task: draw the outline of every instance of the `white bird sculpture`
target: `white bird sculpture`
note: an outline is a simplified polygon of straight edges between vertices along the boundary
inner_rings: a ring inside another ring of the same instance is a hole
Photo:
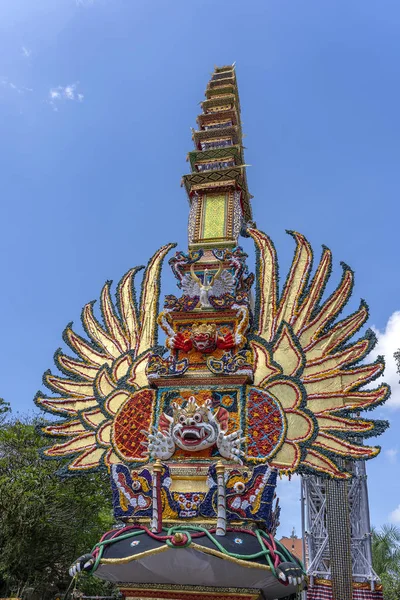
[[[194,270],[194,264],[191,265],[190,273],[187,273],[182,279],[181,283],[184,294],[192,297],[199,296],[201,308],[212,308],[209,300],[209,296],[221,297],[226,293],[233,293],[235,286],[235,280],[230,272],[222,267],[221,262],[219,268],[215,275],[210,275],[207,268],[204,270],[203,281],[197,276]]]

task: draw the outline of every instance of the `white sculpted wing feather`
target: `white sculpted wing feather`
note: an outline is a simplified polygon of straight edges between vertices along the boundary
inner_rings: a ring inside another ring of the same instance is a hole
[[[192,297],[199,296],[200,294],[200,287],[198,283],[192,276],[189,272],[182,279],[181,284],[184,295]]]
[[[233,293],[235,286],[235,280],[231,273],[227,269],[223,269],[218,278],[214,281],[213,285],[210,291],[210,295],[213,296],[218,297],[222,296],[227,293]]]

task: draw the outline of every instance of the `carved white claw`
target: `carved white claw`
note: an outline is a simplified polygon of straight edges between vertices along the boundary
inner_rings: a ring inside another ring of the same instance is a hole
[[[76,559],[69,569],[69,576],[74,577],[82,571],[89,571],[93,566],[95,562],[95,558],[90,554],[86,554]]]
[[[144,454],[149,454],[151,458],[155,459],[166,460],[172,457],[175,451],[175,444],[172,437],[169,433],[158,431],[155,428],[153,434],[143,430],[142,433],[146,435],[148,442],[143,443],[146,447],[148,451]]]
[[[240,458],[244,456],[244,452],[240,449],[240,445],[246,441],[246,437],[240,437],[242,433],[242,430],[239,430],[230,434],[227,434],[222,431],[219,434],[217,440],[217,446],[220,453],[225,459],[232,460],[242,466],[243,462]]]

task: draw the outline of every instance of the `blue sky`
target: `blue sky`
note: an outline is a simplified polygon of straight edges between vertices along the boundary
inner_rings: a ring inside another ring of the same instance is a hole
[[[340,279],[340,260],[348,263],[356,272],[356,284],[349,312],[365,297],[372,311],[369,324],[379,332],[379,352],[387,355],[387,379],[395,392],[389,406],[376,411],[376,417],[389,419],[393,427],[380,439],[382,454],[368,464],[372,521],[377,526],[391,519],[400,523],[399,441],[396,429],[400,427],[400,391],[391,354],[400,344],[400,285],[398,261],[400,125],[399,117],[400,7],[397,1],[250,0],[147,1],[139,0],[4,0],[0,5],[0,126],[1,202],[0,271],[3,275],[0,302],[0,393],[19,412],[33,409],[32,397],[40,386],[42,373],[51,366],[53,353],[61,344],[61,331],[70,320],[78,322],[82,305],[97,297],[105,280],[117,280],[133,265],[144,263],[160,244],[174,240],[185,250],[188,206],[179,178],[189,170],[184,156],[191,149],[190,126],[194,126],[203,92],[214,65],[237,63],[249,180],[255,218],[260,228],[269,233],[277,246],[283,274],[289,265],[294,245],[284,229],[296,229],[307,236],[319,257],[321,243],[331,247],[334,257],[333,281]],[[281,483],[282,534],[289,534],[293,525],[300,531],[298,484]],[[173,291],[172,277],[166,273],[164,292]]]

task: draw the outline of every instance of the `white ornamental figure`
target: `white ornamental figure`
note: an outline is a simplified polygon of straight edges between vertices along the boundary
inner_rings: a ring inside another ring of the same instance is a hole
[[[173,456],[177,447],[193,453],[216,445],[221,456],[242,465],[242,457],[245,453],[239,448],[247,439],[241,436],[242,430],[237,431],[227,434],[229,414],[227,410],[221,407],[213,412],[211,399],[207,399],[203,405],[199,405],[192,395],[184,408],[175,402],[172,404],[173,416],[163,413],[159,423],[160,431],[154,428],[152,433],[143,431],[148,438],[148,442],[142,442],[146,447],[146,453],[153,459],[167,460]]]
[[[204,270],[203,281],[197,276],[194,270],[194,264],[192,264],[189,272],[182,279],[182,287],[184,294],[192,297],[199,296],[201,308],[212,308],[209,300],[209,296],[220,297],[227,293],[233,293],[235,286],[235,280],[231,273],[220,264],[218,271],[214,276],[210,275],[207,268]]]

